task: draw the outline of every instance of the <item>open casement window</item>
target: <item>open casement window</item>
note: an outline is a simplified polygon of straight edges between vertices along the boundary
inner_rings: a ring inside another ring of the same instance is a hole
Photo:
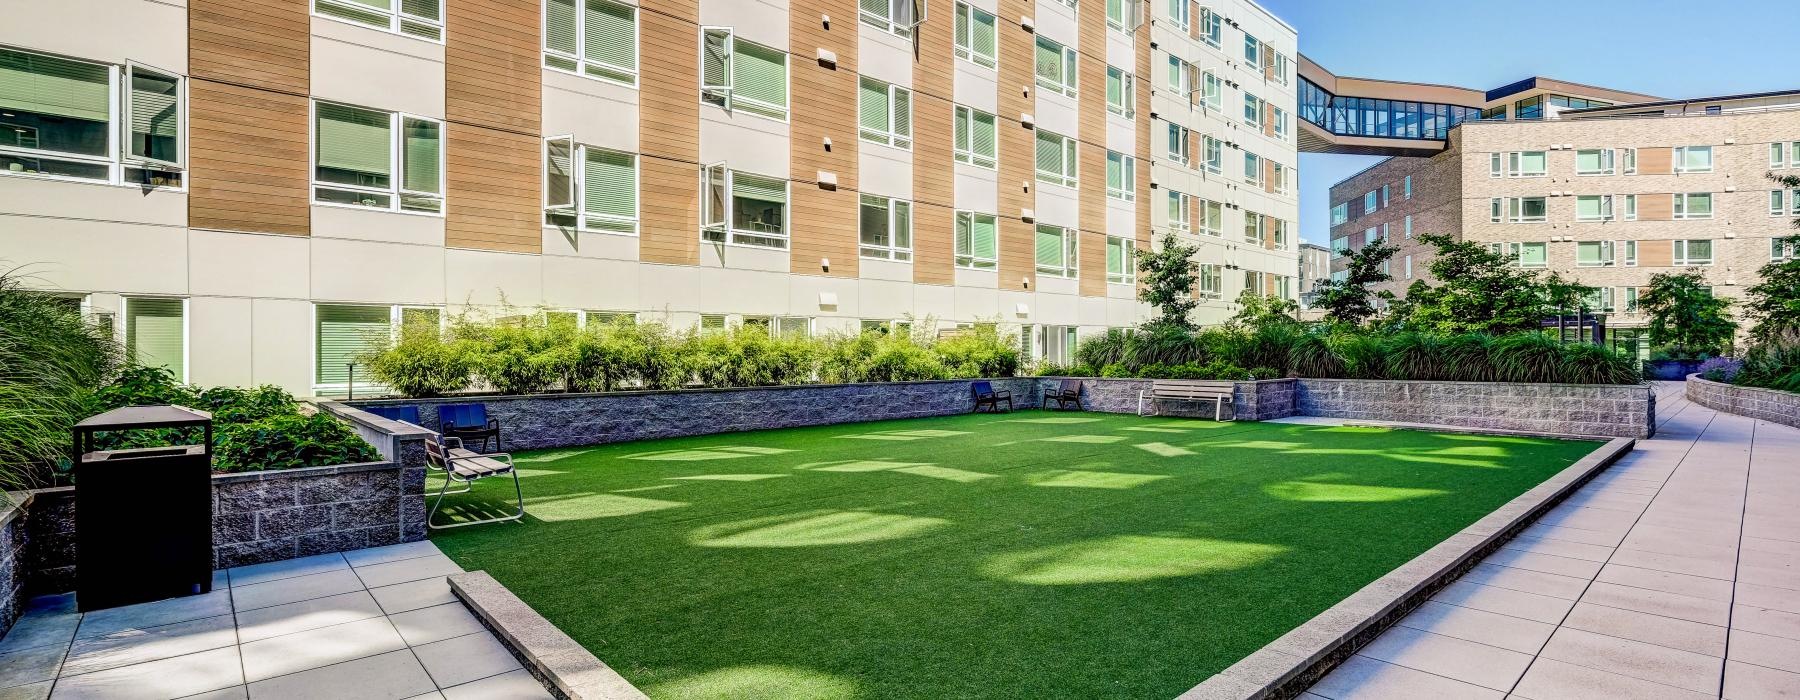
[[[704,27],[702,49],[702,100],[722,107],[729,112],[740,110],[751,114],[786,121],[788,114],[787,55],[782,51],[747,41],[737,41],[730,28]]]
[[[1069,187],[1075,187],[1077,183],[1076,173],[1077,163],[1077,141],[1042,129],[1038,129],[1036,141],[1036,167],[1037,179],[1042,181]]]
[[[443,209],[443,163],[441,123],[430,119],[324,102],[314,102],[314,202],[320,204],[363,207],[415,213],[441,214]]]
[[[571,135],[548,137],[545,141],[544,160],[544,208],[548,217],[546,222],[566,224],[571,222],[577,208],[578,186],[578,176],[574,168],[576,148]]]
[[[991,270],[997,266],[997,219],[995,215],[970,212],[956,212],[955,217],[954,249],[955,263],[958,267]]]
[[[703,100],[729,108],[729,98],[735,87],[733,54],[735,45],[734,31],[728,27],[707,26],[701,28],[702,36],[700,49],[701,75],[701,87]]]
[[[910,38],[917,26],[926,20],[926,0],[859,0],[860,16],[863,23],[898,36]]]
[[[1076,95],[1077,80],[1076,71],[1076,53],[1074,49],[1062,45],[1040,35],[1036,38],[1035,61],[1035,71],[1037,84],[1049,90],[1072,97]]]
[[[124,303],[126,358],[137,366],[169,369],[177,382],[185,382],[187,366],[187,300],[175,298],[126,297]]]
[[[1076,277],[1076,236],[1074,230],[1048,225],[1040,224],[1036,227],[1035,248],[1036,272],[1057,277],[1072,278]]]
[[[996,120],[994,115],[957,104],[954,109],[954,152],[956,161],[990,169],[997,168],[997,143]]]
[[[1107,154],[1107,197],[1129,202],[1135,200],[1135,161],[1133,157],[1109,150]]]
[[[1218,112],[1223,110],[1223,82],[1213,71],[1208,70],[1201,73],[1201,98],[1198,102],[1207,109],[1213,111]]]
[[[723,162],[704,166],[701,170],[701,216],[702,238],[707,241],[724,242],[726,238],[726,231],[729,213],[729,196],[730,172]]]
[[[393,33],[402,34],[441,43],[443,39],[444,25],[442,0],[313,0],[313,15],[366,26]]]
[[[1108,27],[1123,33],[1129,36],[1133,33],[1142,25],[1144,12],[1142,0],[1106,0],[1106,14]]]
[[[723,164],[713,164],[702,169],[702,238],[706,241],[772,248],[786,248],[788,244],[786,224],[788,198],[787,181],[779,179],[731,170]]]
[[[860,197],[860,244],[859,254],[864,257],[902,261],[911,261],[911,203],[879,196],[865,194]]]
[[[911,149],[911,125],[912,103],[910,90],[863,76],[859,84],[859,135],[863,140],[904,149]]]
[[[157,186],[180,186],[183,143],[183,82],[178,75],[131,64],[120,67],[0,47],[0,175]],[[114,115],[114,91],[120,92],[119,112]],[[132,99],[135,85],[136,111],[127,108],[125,102]]]
[[[1215,12],[1210,8],[1201,8],[1199,32],[1200,39],[1213,47],[1218,48],[1222,46],[1223,28],[1223,17]]]
[[[1130,284],[1135,283],[1135,241],[1129,238],[1110,236],[1106,242],[1106,273],[1108,283]]]
[[[1135,117],[1135,87],[1133,77],[1128,73],[1110,65],[1106,67],[1107,85],[1107,110],[1128,120]]]
[[[995,15],[963,2],[957,2],[954,32],[956,57],[987,68],[997,68],[997,24]]]
[[[1205,170],[1217,174],[1222,172],[1223,162],[1223,145],[1221,141],[1210,136],[1205,136],[1202,142],[1204,151],[1202,164]]]
[[[638,73],[637,8],[612,0],[545,0],[544,65],[551,68],[632,86],[637,85]]]
[[[129,165],[139,165],[148,170],[179,171],[184,168],[181,115],[185,113],[182,80],[179,75],[128,61],[124,69],[124,85],[120,92],[124,150],[123,161]]]
[[[628,234],[637,234],[638,176],[635,154],[577,144],[568,135],[545,139],[545,224],[566,227],[577,227],[583,231]]]

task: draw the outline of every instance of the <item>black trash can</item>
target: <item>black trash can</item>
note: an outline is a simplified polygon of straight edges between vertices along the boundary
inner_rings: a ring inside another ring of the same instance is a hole
[[[82,421],[74,427],[77,555],[77,604],[83,612],[210,591],[212,562],[212,420],[209,413],[178,406],[138,406],[115,409]],[[199,426],[205,438],[200,445],[95,451],[95,433]]]

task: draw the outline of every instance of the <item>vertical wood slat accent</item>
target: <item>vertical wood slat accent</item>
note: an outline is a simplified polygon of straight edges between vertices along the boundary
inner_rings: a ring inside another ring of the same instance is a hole
[[[640,261],[657,263],[695,265],[699,262],[699,133],[698,70],[699,35],[696,0],[644,0],[639,15],[641,56],[653,56],[656,60],[640,61],[639,117],[640,171]]]
[[[1083,296],[1104,296],[1106,292],[1106,170],[1107,164],[1106,111],[1106,43],[1108,28],[1105,15],[1106,3],[1097,1],[1077,4],[1079,30],[1077,71],[1078,165],[1078,293]]]
[[[1080,226],[1077,231],[1078,241],[1078,260],[1079,294],[1083,296],[1104,296],[1106,292],[1106,270],[1105,247],[1107,238],[1105,210],[1106,206],[1105,187],[1106,149],[1084,141],[1079,147],[1080,186],[1078,199]]]
[[[1265,248],[1272,250],[1276,248],[1275,229],[1278,223],[1278,218],[1268,215],[1262,215],[1262,242]]]
[[[1643,221],[1667,221],[1673,219],[1673,195],[1666,193],[1658,194],[1636,194],[1638,207],[1638,220]]]
[[[460,0],[447,4],[445,62],[446,247],[540,254],[542,250],[541,26],[539,1],[533,0]]]
[[[852,0],[794,0],[790,4],[790,173],[792,180],[789,229],[791,270],[798,274],[818,274],[854,278],[859,275],[857,174],[859,145],[857,129],[858,77],[856,73],[857,56],[858,8]],[[835,173],[838,190],[823,190],[816,182],[820,171]],[[827,49],[839,57],[836,66],[828,67],[815,60],[819,48]],[[821,269],[821,258],[830,259],[829,271]],[[833,18],[829,30],[824,26],[821,16]],[[833,145],[828,152],[823,144],[828,137]]]
[[[997,134],[999,155],[997,200],[999,225],[999,290],[1023,290],[1022,279],[1035,277],[1034,226],[1019,219],[1021,210],[1035,207],[1035,197],[1024,189],[1024,183],[1030,183],[1033,193],[1038,189],[1035,179],[1035,133],[1018,121],[1021,114],[1035,112],[1034,101],[1026,96],[1028,90],[1035,96],[1033,37],[1018,24],[1019,18],[1033,16],[1031,0],[1000,0],[998,7],[998,52],[999,56]]]
[[[1669,147],[1638,148],[1638,174],[1673,174],[1672,165],[1673,149]]]
[[[541,139],[537,136],[450,121],[445,123],[444,146],[446,157],[446,202],[445,247],[539,254],[542,248]]]
[[[1638,242],[1638,266],[1643,267],[1669,267],[1673,265],[1672,248],[1672,240],[1643,240]]]
[[[308,152],[308,102],[306,97],[196,79],[189,80],[189,227],[296,235],[310,234],[310,158]]]
[[[1276,192],[1275,173],[1275,162],[1267,157],[1262,157],[1262,175],[1263,189],[1270,194]]]
[[[1133,42],[1136,57],[1133,78],[1136,82],[1135,148],[1138,166],[1136,170],[1137,187],[1135,236],[1139,249],[1150,250],[1152,246],[1151,234],[1152,206],[1166,206],[1166,195],[1151,190],[1151,108],[1150,104],[1151,82],[1151,22],[1145,21],[1138,29]],[[1198,15],[1196,11],[1190,18],[1190,27],[1198,25]],[[1194,150],[1192,154],[1198,155],[1200,151]]]
[[[914,279],[915,284],[954,284],[954,212],[953,105],[947,98],[953,94],[953,24],[954,0],[928,0],[927,17],[935,19],[921,24],[917,30],[918,49],[913,67],[913,195],[915,200],[913,213]],[[949,22],[937,18],[953,18]]]
[[[235,0],[189,0],[188,5],[188,72],[191,77],[304,96],[310,90],[310,0],[262,0],[258,2],[239,2]]]

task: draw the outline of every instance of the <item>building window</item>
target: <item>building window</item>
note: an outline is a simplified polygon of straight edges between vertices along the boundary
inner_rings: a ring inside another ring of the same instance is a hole
[[[1271,171],[1273,179],[1272,188],[1275,193],[1284,194],[1287,192],[1287,171],[1286,167],[1279,163],[1275,163],[1271,162]]]
[[[911,261],[911,204],[907,202],[863,193],[860,198],[860,255],[864,257],[902,261]]]
[[[1133,157],[1109,150],[1107,154],[1107,197],[1132,202],[1135,198],[1135,161]]]
[[[911,37],[915,26],[924,19],[922,15],[924,3],[919,0],[859,0],[861,21],[865,24],[901,37]]]
[[[1403,179],[1403,199],[1410,200],[1413,194],[1413,177],[1409,175]]]
[[[1172,190],[1168,190],[1168,226],[1173,230],[1179,232],[1188,232],[1190,228],[1190,216],[1191,198],[1187,194]]]
[[[1216,48],[1222,47],[1223,25],[1223,17],[1208,8],[1202,8],[1200,19],[1200,37],[1202,41]]]
[[[997,64],[997,45],[996,16],[963,2],[957,2],[955,12],[955,56],[985,68],[995,68]]]
[[[169,369],[178,383],[187,380],[187,299],[174,298],[126,297],[123,301],[124,308],[126,357],[134,364],[145,367]]]
[[[1770,169],[1782,169],[1788,167],[1800,168],[1800,140],[1785,144],[1780,142],[1770,143]]]
[[[1585,195],[1577,197],[1576,221],[1609,221],[1613,219],[1613,195]]]
[[[1288,247],[1287,240],[1287,222],[1280,219],[1269,218],[1269,225],[1271,228],[1270,234],[1273,242],[1276,249],[1285,251]]]
[[[1783,216],[1786,212],[1786,207],[1784,204],[1784,190],[1771,190],[1769,193],[1769,216]]]
[[[1202,101],[1206,108],[1216,112],[1223,112],[1223,82],[1211,69],[1203,72],[1201,77]]]
[[[1675,240],[1673,244],[1673,264],[1677,266],[1700,266],[1711,265],[1713,261],[1713,240]]]
[[[958,267],[991,270],[997,266],[997,216],[964,211],[955,213],[955,262]]]
[[[706,241],[772,248],[784,248],[788,246],[787,222],[788,184],[785,180],[729,169],[722,164],[713,164],[704,169],[701,209],[702,238]]]
[[[1380,195],[1379,199],[1381,208],[1389,206],[1389,185],[1382,185],[1379,190]]]
[[[1201,199],[1196,204],[1201,232],[1213,236],[1222,236],[1224,227],[1223,218],[1223,204],[1217,201]]]
[[[1040,224],[1036,226],[1035,249],[1036,270],[1040,273],[1063,278],[1074,278],[1077,273],[1077,244],[1075,232],[1070,229],[1054,226]]]
[[[545,13],[544,65],[550,68],[634,86],[638,81],[636,7],[609,0],[584,0],[578,12],[576,0],[547,0]],[[413,5],[409,0],[397,3],[404,7]]]
[[[1634,240],[1624,241],[1623,267],[1633,267],[1637,266],[1637,241]]]
[[[1330,225],[1335,226],[1349,221],[1347,203],[1339,203],[1331,207],[1330,214]]]
[[[1614,243],[1610,241],[1584,241],[1577,243],[1577,266],[1584,267],[1602,267],[1614,265]]]
[[[1244,35],[1245,40],[1243,52],[1244,60],[1251,66],[1262,66],[1261,51],[1261,42],[1255,37],[1246,32]]]
[[[1251,270],[1244,270],[1244,277],[1243,292],[1259,296],[1262,292],[1262,273]]]
[[[314,15],[438,42],[443,41],[443,18],[441,0],[406,0],[402,2],[390,2],[382,0],[315,0],[313,7]],[[551,0],[550,9],[555,7],[555,0]]]
[[[1197,286],[1199,296],[1203,298],[1216,299],[1222,298],[1222,270],[1219,264],[1199,264]]]
[[[702,333],[724,331],[727,327],[727,317],[723,314],[703,314],[700,316],[698,328]]]
[[[955,157],[956,161],[994,170],[997,166],[996,120],[994,115],[957,104],[954,109],[955,129]]]
[[[1623,150],[1622,165],[1622,170],[1623,174],[1630,175],[1636,174],[1637,170],[1637,149],[1633,148],[1628,148]]]
[[[1036,167],[1037,179],[1051,183],[1071,187],[1077,186],[1077,141],[1040,128],[1036,130]]]
[[[1135,85],[1131,74],[1110,65],[1106,67],[1107,81],[1107,110],[1128,120],[1135,118]]]
[[[1106,269],[1108,283],[1129,284],[1135,283],[1135,241],[1129,238],[1113,236],[1108,236],[1106,243]]]
[[[862,140],[911,150],[911,133],[912,103],[910,90],[862,76],[860,80],[859,99],[859,133]]]
[[[1624,195],[1624,203],[1625,207],[1624,220],[1629,221],[1633,221],[1637,219],[1637,201],[1635,193],[1630,195]]]
[[[0,174],[124,184],[178,187],[183,183],[185,90],[181,76],[129,62],[120,67],[9,49],[0,48]],[[114,116],[113,101],[116,89],[119,117]]]
[[[1403,262],[1404,278],[1409,279],[1413,278],[1412,263],[1412,255],[1408,255],[1404,257]]]
[[[1379,209],[1379,196],[1377,190],[1371,190],[1363,196],[1363,214],[1367,214],[1375,212]]]
[[[1039,35],[1036,39],[1035,62],[1036,83],[1049,90],[1072,97],[1076,94],[1077,81],[1076,68],[1076,51]]]
[[[1262,159],[1255,154],[1246,151],[1244,154],[1244,179],[1246,183],[1255,186],[1260,186],[1262,183]]]
[[[545,224],[576,227],[580,230],[628,234],[637,234],[638,216],[638,183],[637,162],[634,154],[577,144],[568,135],[545,140]]]
[[[1800,246],[1786,243],[1784,238],[1770,238],[1770,259],[1773,261],[1781,261],[1791,259],[1796,255],[1800,255]]]
[[[1190,165],[1190,142],[1189,133],[1186,128],[1172,122],[1168,122],[1167,137],[1168,156],[1171,160],[1184,166]]]
[[[1168,0],[1166,7],[1168,19],[1177,30],[1184,33],[1188,31],[1190,16],[1189,12],[1190,0]]]
[[[730,112],[738,111],[784,121],[788,118],[787,60],[784,52],[752,42],[737,40],[732,29],[725,27],[703,27],[701,74],[702,101],[719,106]]]
[[[1638,304],[1638,288],[1634,287],[1626,287],[1622,289],[1625,301],[1624,312],[1629,313],[1635,313],[1639,311]]]
[[[1498,106],[1482,109],[1479,114],[1479,119],[1486,121],[1503,121],[1507,119],[1507,109],[1505,105]]]
[[[369,208],[440,215],[443,209],[443,154],[441,146],[442,123],[428,118],[324,102],[314,102],[314,151],[313,202],[320,204]]]
[[[1496,254],[1502,254],[1519,267],[1530,267],[1534,268],[1547,266],[1547,243],[1538,242],[1536,243],[1511,243],[1507,244],[1497,243],[1490,244],[1491,251]]]
[[[1263,109],[1263,101],[1255,95],[1245,92],[1243,96],[1243,119],[1245,123],[1250,125],[1260,127],[1260,122]]]
[[[1259,214],[1244,210],[1244,242],[1259,244],[1266,240],[1265,218]]]
[[[1613,289],[1609,287],[1600,287],[1592,289],[1585,294],[1582,303],[1586,310],[1596,312],[1611,312],[1615,311]]]
[[[1288,138],[1287,116],[1285,111],[1281,108],[1270,105],[1271,118],[1275,137],[1284,140]]]
[[[1800,216],[1800,187],[1785,193],[1788,205],[1786,212],[1790,215]],[[1784,192],[1780,190],[1770,191],[1770,216],[1779,216],[1783,215],[1782,201],[1784,197]]]
[[[1189,100],[1193,89],[1192,83],[1194,72],[1191,65],[1171,54],[1168,59],[1167,81],[1169,89],[1177,94],[1179,98],[1184,101]]]
[[[1132,6],[1140,0],[1107,0],[1106,9],[1107,23],[1109,27],[1121,32],[1129,34],[1134,28],[1130,26],[1132,19]]]
[[[1543,96],[1539,95],[1514,102],[1513,119],[1522,120],[1537,120],[1543,118]]]
[[[1202,164],[1205,170],[1217,174],[1222,173],[1223,157],[1223,142],[1211,136],[1202,136],[1203,158]]]
[[[435,334],[439,331],[442,315],[440,309],[429,307],[409,307],[393,305],[358,305],[314,304],[315,345],[314,368],[314,392],[322,395],[347,393],[352,382],[350,364],[357,363],[361,368],[356,374],[355,389],[362,391],[382,391],[387,388],[372,381],[373,377],[359,361],[362,356],[403,333],[420,332]],[[555,322],[560,313],[546,313],[546,322]]]
[[[1675,148],[1673,156],[1674,172],[1679,173],[1702,173],[1713,172],[1713,157],[1712,146],[1686,146]]]
[[[1547,175],[1547,157],[1545,151],[1522,151],[1507,153],[1507,160],[1508,166],[1507,173],[1508,177],[1541,177]]]
[[[1713,214],[1712,193],[1676,193],[1672,195],[1673,201],[1673,219],[1680,220],[1711,219]]]
[[[1490,203],[1490,222],[1499,223],[1529,223],[1542,222],[1547,219],[1546,199],[1542,197],[1526,197],[1522,198],[1491,198]]]
[[[1576,175],[1611,175],[1615,173],[1615,151],[1611,149],[1591,149],[1577,151],[1576,158]]]
[[[1406,239],[1411,239],[1413,235],[1413,219],[1412,215],[1406,215],[1403,220],[1404,230],[1403,237]]]

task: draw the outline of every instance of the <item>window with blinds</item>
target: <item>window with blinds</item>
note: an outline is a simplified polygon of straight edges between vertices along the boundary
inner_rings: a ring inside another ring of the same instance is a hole
[[[1074,230],[1055,226],[1040,224],[1036,226],[1035,247],[1036,270],[1040,273],[1063,278],[1074,278],[1076,274],[1076,238]]]
[[[1135,283],[1135,241],[1129,238],[1109,236],[1106,242],[1106,268],[1108,283],[1131,284]]]
[[[181,186],[183,115],[181,76],[129,62],[119,67],[0,47],[0,174],[159,186]],[[114,89],[118,90],[119,114],[125,128],[115,129],[112,108]]]
[[[859,86],[859,133],[862,140],[911,150],[912,91],[870,78],[862,77]]]
[[[314,102],[314,203],[331,205],[361,207],[416,213],[441,214],[443,207],[443,179],[442,124],[436,120],[327,102]]]
[[[1135,200],[1135,158],[1113,151],[1107,150],[1107,197],[1129,202]]]
[[[956,212],[955,217],[954,247],[955,263],[958,267],[989,270],[997,266],[997,219],[996,215],[971,212]]]
[[[544,65],[553,69],[636,87],[638,79],[638,43],[637,8],[611,0],[545,0]]]
[[[178,170],[182,167],[181,130],[181,83],[178,75],[129,62],[125,68],[127,84],[121,91],[122,101],[121,113],[127,117],[129,138],[124,155],[126,161],[169,170]]]
[[[859,0],[859,5],[861,21],[865,24],[901,37],[910,38],[915,27],[925,19],[925,2],[921,0]]]
[[[786,248],[788,244],[786,225],[788,196],[786,180],[730,170],[721,163],[702,168],[701,218],[702,240],[772,248]]]
[[[954,25],[955,51],[956,57],[987,68],[997,68],[997,27],[996,16],[964,2],[957,2],[955,9],[956,16]]]
[[[1036,38],[1035,61],[1036,83],[1049,90],[1072,97],[1076,95],[1076,51],[1040,35]]]
[[[442,43],[444,27],[442,0],[313,0],[313,15]]]
[[[1113,66],[1108,65],[1106,69],[1107,81],[1107,105],[1108,111],[1129,120],[1135,117],[1135,85],[1131,74]]]
[[[779,50],[736,38],[732,29],[724,27],[702,27],[701,70],[702,100],[734,112],[739,110],[756,115],[785,121],[788,116],[787,54]]]
[[[911,228],[912,208],[909,202],[865,194],[860,196],[860,213],[859,217],[860,243],[859,253],[862,257],[903,261],[911,261]]]
[[[1036,130],[1036,171],[1038,180],[1074,188],[1077,183],[1076,174],[1077,164],[1076,141],[1040,128]]]
[[[956,161],[990,169],[997,168],[997,139],[995,115],[957,104],[954,108],[954,156]]]
[[[315,322],[315,391],[325,394],[342,393],[349,387],[351,380],[351,364],[355,363],[355,387],[358,391],[379,389],[368,372],[364,356],[390,342],[395,331],[393,307],[386,305],[338,305],[316,304],[314,308]]]
[[[634,154],[575,143],[569,135],[546,138],[544,154],[545,224],[585,231],[634,235],[638,230],[638,183],[637,160]]]
[[[182,299],[128,297],[124,302],[126,349],[128,360],[137,366],[169,369],[177,382],[186,382],[186,325],[185,321],[186,301]]]

